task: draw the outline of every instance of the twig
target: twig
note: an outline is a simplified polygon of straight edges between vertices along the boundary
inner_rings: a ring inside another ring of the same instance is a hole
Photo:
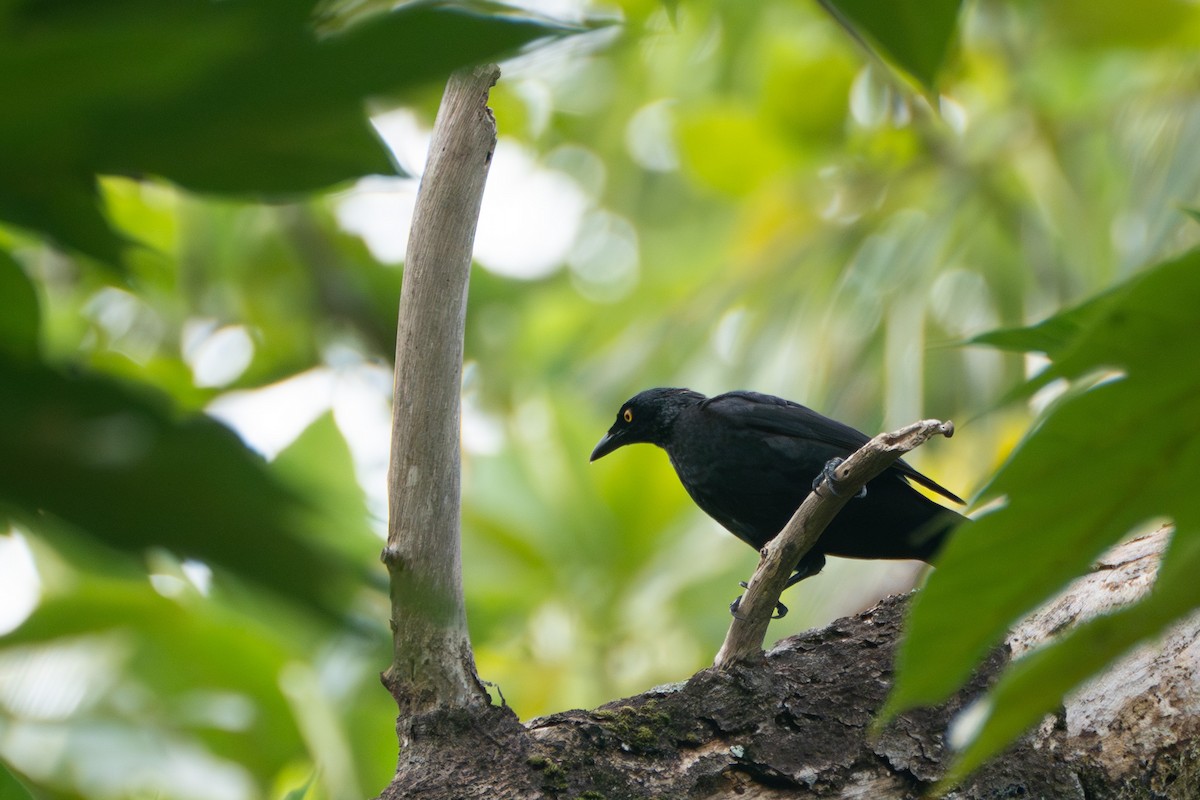
[[[801,559],[813,546],[837,513],[871,480],[882,473],[905,454],[937,435],[953,436],[954,423],[935,420],[923,420],[891,433],[883,433],[870,440],[835,469],[838,494],[827,491],[825,480],[809,494],[781,532],[760,551],[762,557],[742,599],[724,642],[714,662],[718,669],[758,658],[771,616],[788,579]]]

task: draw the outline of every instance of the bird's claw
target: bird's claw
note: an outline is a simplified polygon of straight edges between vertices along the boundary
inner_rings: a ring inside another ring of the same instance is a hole
[[[784,603],[776,601],[775,613],[770,619],[780,619],[787,615],[788,611],[787,607]],[[731,615],[738,619],[738,611],[742,597],[740,596],[729,605]],[[748,589],[748,583],[744,581],[739,581],[739,586],[744,589]]]
[[[836,470],[846,459],[839,457],[835,457],[826,462],[821,472],[813,481],[813,490],[816,491],[823,481],[827,484],[830,492],[835,496],[841,496],[842,493],[838,491],[837,486],[841,481],[836,474]],[[865,496],[867,492],[865,484],[856,494],[854,498],[861,498]]]

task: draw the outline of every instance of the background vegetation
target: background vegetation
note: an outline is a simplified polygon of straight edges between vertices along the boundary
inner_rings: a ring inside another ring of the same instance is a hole
[[[390,360],[412,178],[357,178],[394,170],[361,111],[367,101],[400,169],[414,174],[446,71],[549,35],[554,39],[508,62],[492,98],[501,134],[472,279],[465,383],[464,563],[468,610],[479,668],[522,717],[602,702],[706,667],[726,630],[726,607],[757,558],[692,507],[660,452],[637,447],[590,466],[586,457],[624,398],[649,385],[687,385],[708,393],[746,387],[788,396],[872,432],[926,416],[956,419],[960,434],[917,455],[917,466],[962,495],[980,491],[1055,392],[1052,414],[993,483],[989,495],[1039,498],[992,515],[994,534],[954,545],[917,610],[898,705],[936,699],[1004,625],[1108,543],[1155,516],[1193,525],[1193,508],[1173,502],[1196,478],[1195,257],[1143,269],[1184,252],[1198,237],[1184,209],[1200,203],[1200,15],[1189,2],[930,3],[624,2],[613,8],[554,6],[555,21],[423,6],[380,14],[367,2],[313,16],[292,2],[0,3],[0,373],[0,566],[7,634],[0,643],[0,759],[50,797],[279,797],[314,777],[310,796],[360,797],[381,789],[394,769],[393,704],[376,680],[388,657],[379,552]],[[794,590],[775,637],[817,624],[914,583],[912,567],[841,562]],[[1192,606],[1189,548],[1176,549],[1174,590],[1101,641],[1117,650]],[[989,344],[1049,354],[1056,364],[1034,385],[1022,382],[1044,358],[960,343],[983,332],[1036,321],[1122,285],[1044,328],[990,337]],[[1105,656],[1087,643],[1041,668],[1074,680]],[[1029,672],[1046,693],[1007,719],[1018,728],[1063,688]],[[621,25],[569,29],[588,15],[615,14]],[[1114,444],[1094,456],[1098,424]],[[1057,571],[1029,569],[1067,552]]]

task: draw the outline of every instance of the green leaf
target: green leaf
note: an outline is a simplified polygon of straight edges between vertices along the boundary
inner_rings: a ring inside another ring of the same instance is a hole
[[[31,155],[23,158],[14,151],[7,156],[0,152],[0,219],[40,233],[60,247],[69,248],[111,266],[119,264],[122,250],[130,244],[129,239],[111,227],[103,211],[95,177],[59,164],[48,164]],[[0,143],[4,138],[4,129],[0,124]],[[53,158],[53,153],[45,152],[44,157]]]
[[[39,349],[40,310],[36,291],[28,276],[22,268],[6,251],[0,250],[0,296],[3,300],[4,311],[0,315],[0,350],[22,358],[36,357]]]
[[[948,545],[928,583],[914,602],[908,632],[897,657],[898,679],[887,713],[940,701],[960,684],[984,655],[1020,617],[1037,607],[1087,568],[1098,555],[1141,522],[1160,517],[1200,520],[1200,500],[1193,487],[1200,470],[1200,375],[1190,355],[1172,343],[1191,340],[1200,325],[1200,254],[1193,252],[1150,269],[1115,290],[1074,341],[1055,345],[1059,357],[1048,372],[1064,378],[1079,378],[1118,368],[1125,374],[1098,383],[1058,403],[1025,440],[984,491],[983,497],[1005,498],[1007,505],[963,530]]]
[[[304,604],[332,609],[359,579],[358,568],[296,531],[312,508],[270,473],[266,464],[224,426],[204,416],[178,418],[164,397],[137,386],[87,374],[67,374],[39,365],[0,358],[0,480],[0,501],[20,511],[33,528],[42,513],[49,513],[112,547],[139,555],[147,548],[160,545],[182,556],[201,559]]]
[[[278,454],[271,466],[272,471],[305,496],[313,507],[312,520],[315,536],[319,536],[332,549],[336,549],[364,563],[376,556],[382,541],[370,531],[364,493],[356,478],[356,471],[350,450],[330,411],[317,419],[290,445]]]
[[[821,4],[855,37],[875,46],[883,56],[913,76],[927,91],[935,91],[938,74],[954,42],[961,0],[894,0],[821,0]]]
[[[535,39],[569,30],[526,18],[477,13],[452,5],[410,3],[337,31],[315,31],[308,16],[311,5],[290,0],[247,2],[118,0],[100,5],[84,2],[13,2],[0,20],[0,88],[8,123],[0,129],[0,216],[101,259],[114,261],[122,242],[99,214],[95,174],[158,175],[197,191],[276,196],[314,191],[368,174],[398,171],[365,116],[364,101],[373,96],[398,93],[444,77],[464,66],[498,58]]]
[[[988,701],[993,710],[975,737],[957,759],[943,781],[947,789],[1002,750],[1019,735],[1061,704],[1063,696],[1073,688],[1094,675],[1137,644],[1157,636],[1170,624],[1200,604],[1200,586],[1194,578],[1200,571],[1200,529],[1176,530],[1152,594],[1143,600],[1112,614],[1095,618],[1075,629],[1063,638],[1013,663],[989,694]]]
[[[969,339],[965,344],[986,345],[1003,350],[1021,352],[1040,352],[1054,358],[1074,343],[1087,328],[1093,324],[1114,296],[1114,292],[1105,292],[1076,307],[1028,327],[1000,329],[983,333]]]
[[[1184,459],[1171,456],[1180,435],[1180,423],[1194,431],[1200,414],[1200,397],[1194,376],[1166,388],[1148,404],[1142,388],[1128,380],[1097,387],[1061,405],[1020,447],[989,488],[988,495],[1008,497],[1007,506],[976,521],[951,540],[924,590],[914,602],[906,638],[898,656],[899,679],[892,701],[895,710],[938,702],[956,688],[1015,621],[1056,593],[1136,524],[1171,511],[1163,491],[1182,490],[1186,499],[1189,483],[1200,471],[1193,452]],[[1062,492],[1061,475],[1071,475],[1071,492]]]
[[[26,787],[12,772],[4,762],[0,761],[0,800],[34,800],[34,796]]]

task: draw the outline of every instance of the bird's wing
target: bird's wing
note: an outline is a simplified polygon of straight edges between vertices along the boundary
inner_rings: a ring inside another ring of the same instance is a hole
[[[802,405],[775,396],[746,391],[735,391],[707,399],[701,406],[722,416],[732,425],[756,430],[762,433],[815,441],[853,452],[869,441],[869,437],[856,429],[820,414]]]
[[[775,396],[746,391],[735,391],[709,398],[700,405],[709,411],[720,415],[731,424],[768,434],[808,440],[832,446],[845,451],[847,456],[857,450],[869,441],[870,437],[852,427],[825,416],[803,405]],[[901,459],[892,468],[907,478],[956,503],[963,504],[963,500]]]

